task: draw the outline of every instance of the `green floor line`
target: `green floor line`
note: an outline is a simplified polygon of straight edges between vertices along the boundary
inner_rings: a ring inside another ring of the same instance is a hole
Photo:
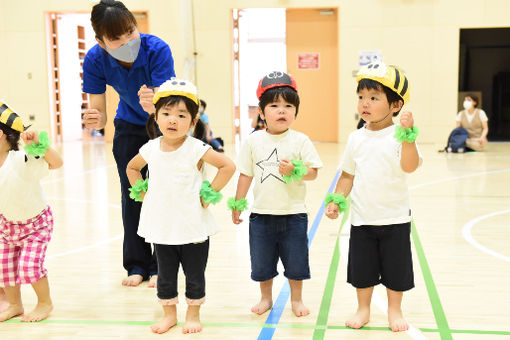
[[[421,243],[413,220],[411,223],[412,231],[411,233],[425,283],[429,297],[440,335],[441,340],[453,340],[452,333],[447,321],[433,278],[430,268],[426,259],[424,251]]]
[[[339,241],[342,229],[349,215],[350,200],[349,198],[347,208],[343,215],[335,242],[335,246],[329,269],[328,275],[320,306],[318,317],[316,321],[316,326],[313,335],[313,340],[320,340],[324,339],[327,326],[327,324],[336,278],[340,257]]]
[[[319,329],[340,330],[363,331],[386,331],[391,332],[390,328],[382,326],[378,327],[373,326],[371,327],[366,326],[358,330],[350,328],[346,326],[335,325],[319,326],[311,324],[288,324],[282,323],[276,324],[254,323],[225,323],[203,322],[203,327],[234,328],[254,328],[269,327],[287,329]],[[149,326],[157,321],[126,321],[104,320],[58,320],[47,319],[37,323],[46,324],[71,325],[118,325],[141,326]],[[510,331],[469,330],[462,330],[450,329],[450,333],[456,333],[482,335],[505,335],[510,336]],[[440,333],[442,330],[427,328],[419,328],[420,331],[428,333]],[[2,322],[2,324],[22,324],[21,319],[17,318]],[[182,326],[183,322],[179,322],[177,326]]]

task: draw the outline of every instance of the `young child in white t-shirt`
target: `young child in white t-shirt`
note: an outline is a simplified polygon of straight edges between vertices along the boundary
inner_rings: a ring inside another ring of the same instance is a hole
[[[6,294],[0,294],[0,299],[9,303],[0,302],[0,321],[8,320],[24,313],[21,295],[21,284],[31,284],[37,296],[37,305],[32,311],[22,316],[21,320],[27,322],[37,322],[47,318],[53,308],[47,274],[44,264],[46,252],[53,229],[53,213],[47,202],[39,181],[48,175],[50,169],[60,168],[63,162],[59,154],[51,147],[47,133],[43,132],[26,131],[21,119],[6,103],[0,102],[0,264],[0,287]],[[25,144],[25,151],[18,150],[20,137]]]
[[[139,153],[128,164],[127,173],[131,186],[131,198],[138,200],[143,200],[138,230],[138,234],[148,242],[154,244],[158,263],[157,295],[164,311],[164,317],[160,322],[151,326],[152,331],[156,333],[164,333],[177,324],[176,305],[178,301],[177,276],[180,264],[186,277],[186,299],[188,306],[185,322],[182,329],[183,333],[196,333],[202,330],[199,316],[200,306],[205,300],[205,270],[208,257],[209,243],[209,236],[217,232],[219,228],[207,207],[211,203],[217,203],[222,196],[219,192],[228,182],[235,171],[235,164],[227,157],[211,149],[209,145],[187,134],[190,129],[194,127],[195,136],[202,135],[198,130],[203,128],[198,116],[199,102],[195,86],[188,81],[172,78],[161,85],[155,94],[153,101],[156,107],[156,113],[151,115],[147,123],[147,129],[151,140],[140,148]],[[214,166],[219,170],[211,183],[207,182],[203,173],[204,162]],[[140,171],[148,164],[149,177],[144,182]]]
[[[284,274],[290,284],[292,311],[297,316],[309,315],[309,310],[302,302],[302,290],[303,280],[310,278],[307,231],[308,223],[307,209],[305,205],[305,180],[314,180],[322,163],[310,139],[302,133],[289,129],[297,117],[299,106],[299,97],[295,80],[284,72],[272,72],[260,80],[257,92],[259,102],[258,113],[265,122],[266,129],[253,132],[247,139],[241,150],[238,161],[240,175],[237,187],[236,197],[229,200],[233,222],[237,224],[241,223],[240,214],[246,207],[246,195],[252,182],[254,182],[254,200],[249,219],[249,234],[251,265],[251,279],[260,282],[261,300],[250,310],[257,314],[262,314],[273,307],[272,293],[273,278],[278,275],[277,264],[280,258],[285,269]]]
[[[415,140],[418,134],[411,111],[404,111],[400,116],[400,126],[394,126],[393,118],[409,100],[409,85],[407,77],[397,67],[385,65],[381,62],[367,65],[360,70],[357,77],[358,113],[366,123],[364,127],[351,133],[340,166],[342,172],[336,186],[335,193],[327,196],[326,216],[337,219],[339,211],[346,209],[346,196],[351,195],[351,225],[347,281],[357,288],[358,309],[355,315],[345,322],[347,326],[353,328],[360,328],[369,322],[371,297],[375,285],[382,283],[387,289],[389,326],[394,331],[403,331],[408,329],[408,325],[403,316],[401,309],[403,292],[414,287],[414,280],[410,245],[411,215],[408,191],[405,174],[414,172],[421,163],[421,158]]]

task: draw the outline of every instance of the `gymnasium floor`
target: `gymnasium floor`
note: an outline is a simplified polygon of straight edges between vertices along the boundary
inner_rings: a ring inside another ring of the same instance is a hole
[[[224,201],[212,209],[223,231],[212,237],[207,274],[207,297],[201,313],[204,329],[201,334],[182,335],[180,324],[163,335],[152,334],[148,326],[162,316],[162,310],[155,297],[155,290],[147,287],[147,282],[136,288],[121,287],[120,283],[125,274],[121,264],[122,234],[119,181],[110,145],[98,140],[65,144],[60,148],[65,163],[63,168],[53,172],[43,185],[54,212],[56,223],[46,262],[55,309],[47,320],[36,324],[22,324],[18,318],[0,324],[0,339],[171,339],[413,339],[510,340],[510,196],[510,143],[491,143],[485,153],[453,154],[436,153],[440,145],[419,145],[424,158],[423,166],[408,178],[414,215],[413,254],[416,288],[404,294],[403,312],[412,327],[410,331],[396,334],[388,330],[385,312],[386,295],[383,287],[377,287],[374,293],[371,322],[361,330],[350,330],[343,323],[356,309],[355,289],[346,283],[346,262],[349,222],[348,215],[333,221],[323,217],[322,202],[335,177],[344,145],[329,143],[315,144],[325,165],[316,181],[308,183],[307,203],[310,216],[310,254],[312,279],[304,283],[304,303],[312,310],[309,316],[301,318],[293,316],[287,299],[288,293],[281,274],[275,281],[273,292],[276,305],[272,312],[259,316],[249,311],[259,296],[258,284],[250,280],[250,269],[247,223],[237,226],[233,225]],[[35,295],[30,287],[24,286],[22,290],[26,310],[31,310],[35,304]],[[223,191],[226,197],[233,196],[237,179],[233,179]],[[177,310],[181,322],[184,318],[186,305],[182,299]]]

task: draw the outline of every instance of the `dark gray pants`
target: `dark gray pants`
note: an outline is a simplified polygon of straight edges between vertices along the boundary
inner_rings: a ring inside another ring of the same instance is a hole
[[[163,300],[172,299],[178,296],[178,271],[181,263],[186,279],[186,291],[185,296],[189,299],[197,300],[205,297],[205,271],[208,258],[209,244],[209,239],[201,243],[178,245],[165,245],[155,244],[155,249],[159,268],[157,284],[157,294],[158,298]]]

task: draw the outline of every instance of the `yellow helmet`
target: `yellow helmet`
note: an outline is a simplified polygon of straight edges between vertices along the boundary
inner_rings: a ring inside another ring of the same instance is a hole
[[[169,80],[165,81],[159,88],[155,94],[153,98],[153,103],[156,104],[160,98],[171,96],[175,95],[187,97],[199,105],[199,100],[197,94],[197,90],[195,85],[189,81],[173,77]]]
[[[397,67],[392,65],[387,66],[379,61],[364,66],[357,72],[357,83],[362,79],[370,79],[380,83],[392,90],[400,96],[406,105],[410,99],[410,95],[409,82],[404,72]]]
[[[27,127],[24,126],[22,121],[18,114],[13,111],[6,103],[0,100],[0,123],[4,124],[10,128],[21,133],[25,131]]]

